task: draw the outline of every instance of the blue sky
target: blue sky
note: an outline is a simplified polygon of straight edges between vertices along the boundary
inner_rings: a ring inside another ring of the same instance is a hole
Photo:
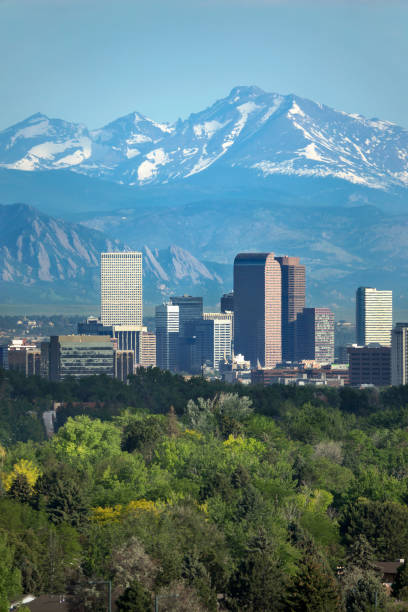
[[[137,110],[157,120],[174,120],[200,110],[227,94],[236,85],[256,85],[268,91],[295,93],[346,111],[387,119],[408,127],[408,0],[402,0],[142,0],[0,0],[0,130],[39,110],[50,116],[86,123],[90,128],[99,127],[121,115]]]

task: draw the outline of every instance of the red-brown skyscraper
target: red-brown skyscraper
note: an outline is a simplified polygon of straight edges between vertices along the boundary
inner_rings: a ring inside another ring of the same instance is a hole
[[[236,354],[241,353],[251,362],[252,367],[257,367],[258,362],[263,367],[273,367],[282,359],[281,344],[281,266],[272,253],[241,253],[236,256],[234,263],[234,313],[235,317],[234,348]]]
[[[302,312],[305,306],[305,293],[306,289],[305,272],[305,266],[301,265],[298,257],[292,257],[284,256],[275,258],[280,263],[282,275],[282,359],[292,361],[296,359],[296,349],[295,342],[296,338],[295,329],[295,323],[298,314]]]

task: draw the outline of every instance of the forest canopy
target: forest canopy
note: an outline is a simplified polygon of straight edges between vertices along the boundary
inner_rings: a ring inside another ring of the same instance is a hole
[[[259,387],[210,383],[199,377],[188,380],[157,369],[140,369],[127,385],[103,376],[52,383],[36,377],[25,378],[14,372],[0,372],[0,612],[23,593],[65,593],[72,611],[106,610],[106,581],[112,583],[112,598],[118,610],[152,610],[156,596],[161,610],[210,611],[308,610],[313,611],[403,609],[408,598],[408,572],[402,564],[391,596],[385,594],[376,562],[408,558],[408,387],[390,388],[384,391],[282,386]],[[43,412],[52,408],[58,402],[54,435],[46,440],[42,419]]]

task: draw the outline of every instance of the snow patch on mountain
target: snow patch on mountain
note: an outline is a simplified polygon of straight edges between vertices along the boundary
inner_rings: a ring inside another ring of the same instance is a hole
[[[208,168],[233,169],[239,179],[241,170],[253,172],[259,181],[274,174],[339,178],[350,183],[385,190],[408,186],[408,131],[390,122],[344,113],[293,95],[269,94],[258,88],[241,86],[233,89],[228,96],[204,110],[173,124],[157,122],[137,112],[121,117],[102,128],[89,132],[85,127],[37,114],[0,133],[0,167],[30,171],[67,169],[83,174],[133,186],[168,183],[188,178],[199,173],[205,173]]]
[[[208,121],[201,124],[194,125],[193,128],[194,134],[199,138],[204,137],[208,138],[212,138],[217,131],[223,127],[224,127],[225,123],[221,123],[218,121],[214,120],[212,121]]]
[[[147,154],[147,160],[141,163],[138,169],[138,179],[142,182],[147,180],[151,178],[157,174],[157,170],[158,166],[167,164],[170,160],[170,158],[165,152],[163,148],[159,148],[152,151]]]
[[[30,139],[39,136],[48,135],[50,131],[50,125],[48,119],[44,119],[31,125],[30,124],[23,128],[17,131],[12,137],[9,144],[6,147],[11,148],[17,140],[21,138]]]

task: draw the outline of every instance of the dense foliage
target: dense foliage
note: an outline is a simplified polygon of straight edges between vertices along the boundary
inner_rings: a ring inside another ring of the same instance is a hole
[[[126,384],[100,376],[54,383],[0,371],[0,612],[7,609],[7,602],[22,593],[68,593],[71,610],[106,610],[107,586],[104,581],[112,581],[112,596],[120,610],[149,610],[157,596],[160,610],[198,611],[223,609],[233,611],[286,610],[337,611],[403,609],[408,595],[407,569],[402,565],[394,589],[394,597],[386,596],[375,562],[408,558],[408,387],[392,388],[381,392],[288,387],[276,385],[267,388],[231,386],[195,378],[188,380],[154,369],[142,370]],[[57,412],[57,433],[46,441],[41,416],[55,402],[61,403]]]

